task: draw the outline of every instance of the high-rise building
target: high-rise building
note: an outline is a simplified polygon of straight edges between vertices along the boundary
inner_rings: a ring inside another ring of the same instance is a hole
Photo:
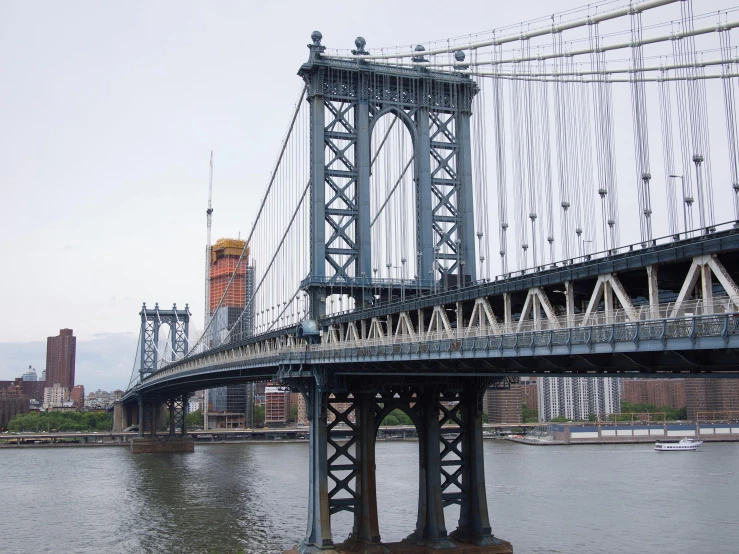
[[[676,409],[680,409],[686,407],[686,379],[648,379],[634,378],[632,379],[623,379],[621,401],[628,402],[634,404],[650,404],[656,407],[670,407]]]
[[[76,338],[73,334],[73,329],[61,329],[59,336],[47,338],[46,382],[50,384],[57,383],[63,387],[70,389],[74,386],[75,376]]]
[[[539,421],[545,422],[560,416],[575,421],[588,420],[591,414],[601,418],[613,413],[620,413],[620,399],[618,379],[610,377],[538,377],[537,381],[538,389],[538,409]]]
[[[227,341],[240,340],[253,332],[253,309],[244,310],[251,295],[254,276],[253,267],[249,266],[249,249],[239,265],[239,261],[247,242],[236,239],[220,239],[211,248],[209,275],[210,298],[209,313],[212,319],[210,326],[210,347],[216,347]],[[241,428],[253,425],[253,384],[239,384],[207,390],[203,404],[206,428]],[[236,273],[231,282],[231,276]]]
[[[507,389],[489,388],[485,393],[483,399],[483,409],[487,414],[488,423],[522,423],[522,403],[521,386],[515,382]]]
[[[728,411],[739,415],[739,380],[724,378],[688,378],[686,382],[686,403],[688,419],[701,421],[721,419],[725,419],[733,414],[727,414]]]
[[[211,248],[210,271],[210,300],[209,313],[213,315],[219,305],[223,307],[229,307],[244,308],[247,291],[247,268],[249,260],[249,252],[248,248],[240,266],[239,261],[247,242],[236,239],[219,239]],[[234,272],[237,272],[229,288],[228,285]]]
[[[22,375],[23,382],[24,381],[37,381],[38,379],[35,369],[34,370],[30,364],[27,371]]]

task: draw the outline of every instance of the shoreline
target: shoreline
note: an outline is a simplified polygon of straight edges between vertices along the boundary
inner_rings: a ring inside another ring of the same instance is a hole
[[[648,445],[653,444],[658,440],[668,440],[666,439],[659,439],[649,438],[645,440],[638,439],[634,440],[621,439],[607,440],[599,439],[589,440],[584,440],[568,442],[559,440],[538,440],[534,439],[506,437],[504,440],[515,443],[531,446],[568,446],[601,445],[627,444]],[[734,443],[739,442],[739,438],[719,438],[721,439],[703,437],[699,439],[705,444],[714,443]],[[676,439],[676,437],[670,437],[670,439]]]

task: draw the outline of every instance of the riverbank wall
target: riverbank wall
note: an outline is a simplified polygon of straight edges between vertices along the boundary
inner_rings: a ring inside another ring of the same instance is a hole
[[[516,436],[506,437],[511,441],[525,444],[538,445],[613,444],[640,443],[653,443],[658,440],[678,440],[684,437],[692,438],[706,442],[732,442],[739,441],[739,423],[665,423],[660,424],[611,425],[583,424],[549,424],[545,434],[540,433],[535,436]]]

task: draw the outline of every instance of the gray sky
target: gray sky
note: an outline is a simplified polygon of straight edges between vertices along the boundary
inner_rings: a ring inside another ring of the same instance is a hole
[[[247,232],[302,83],[295,73],[306,58],[311,31],[319,29],[327,47],[352,48],[355,36],[365,36],[368,48],[426,41],[491,29],[584,4],[583,0],[460,3],[432,0],[409,6],[390,1],[331,3],[218,1],[38,2],[4,0],[0,6],[0,177],[4,208],[0,223],[0,295],[4,317],[0,321],[0,343],[42,341],[63,327],[72,327],[81,341],[101,340],[100,334],[130,334],[135,349],[141,303],[182,306],[189,301],[198,327],[202,321],[205,226],[209,150],[215,150],[213,237],[218,238]],[[18,376],[26,363],[17,368],[0,363],[0,380]],[[78,374],[77,381],[96,388],[92,373]],[[44,360],[28,360],[42,371]]]

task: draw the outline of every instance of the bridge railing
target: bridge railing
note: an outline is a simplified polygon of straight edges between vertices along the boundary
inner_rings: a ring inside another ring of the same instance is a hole
[[[631,342],[637,344],[641,341],[678,339],[683,338],[696,339],[712,337],[725,337],[739,335],[739,312],[709,315],[687,316],[669,319],[615,323],[611,324],[574,328],[527,331],[505,334],[495,334],[491,328],[482,329],[485,334],[465,336],[463,331],[451,333],[436,332],[420,337],[403,336],[399,341],[387,338],[367,339],[359,343],[350,340],[344,343],[311,346],[310,351],[323,354],[327,358],[358,358],[402,354],[422,354],[461,351],[488,350],[517,350],[527,348],[549,348],[559,346],[571,346]],[[300,360],[305,353],[304,349],[291,349],[282,356],[287,360]]]
[[[707,237],[723,231],[736,231],[736,221],[729,221],[706,228],[699,228],[676,234],[655,238],[648,241],[635,243],[595,252],[586,253],[551,263],[541,264],[512,271],[498,277],[505,279],[518,275],[528,275],[543,271],[547,269],[578,264],[600,259],[605,259],[624,254],[640,251],[648,251],[656,247],[670,245],[676,245],[694,240],[699,237]]]

